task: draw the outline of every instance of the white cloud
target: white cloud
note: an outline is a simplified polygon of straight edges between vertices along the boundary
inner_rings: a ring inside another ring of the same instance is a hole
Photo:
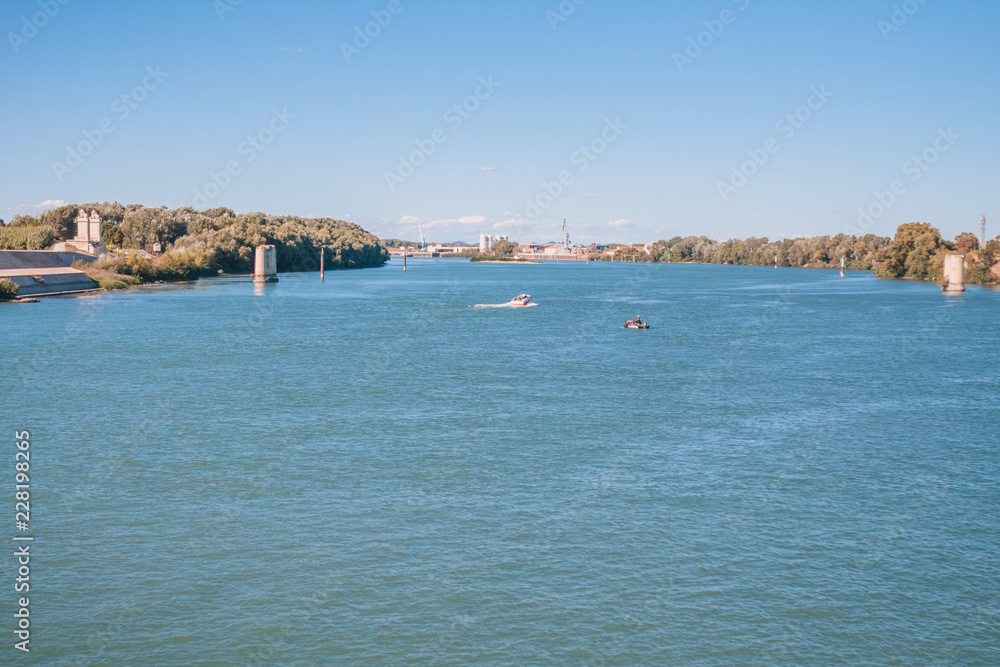
[[[631,223],[626,219],[617,219],[619,220],[612,221],[608,223],[608,227],[619,228],[626,227]]]
[[[396,219],[367,223],[366,227],[384,238],[404,238],[412,240],[417,238],[419,223],[428,242],[439,242],[455,240],[476,241],[480,233],[488,232],[510,234],[516,242],[526,242],[540,239],[561,238],[557,227],[551,223],[529,220],[517,212],[507,210],[502,217],[496,218],[490,216],[472,215],[428,221],[417,216],[406,215]]]
[[[386,235],[409,238],[411,234],[414,238],[421,228],[425,236],[431,241],[431,230],[435,230],[434,237],[438,237],[444,232],[449,232],[453,231],[459,234],[478,233],[481,227],[488,224],[486,216],[476,215],[471,215],[454,218],[428,221],[418,216],[410,215],[404,215],[394,222],[386,221],[377,225],[369,223],[371,227],[378,227],[384,238]]]
[[[455,219],[445,219],[432,221],[423,225],[426,228],[453,228],[474,225],[482,225],[487,219],[483,216],[474,215],[472,216],[465,216]]]
[[[517,213],[508,212],[506,218],[493,223],[492,228],[498,232],[512,235],[514,241],[523,243],[537,241],[541,239],[547,240],[561,237],[554,231],[556,227],[552,224],[528,219]]]
[[[67,205],[67,202],[60,200],[47,200],[35,205],[29,204],[22,204],[15,207],[9,207],[5,210],[21,214],[28,213],[40,213],[47,210]]]
[[[525,227],[525,220],[522,218],[509,218],[504,220],[493,223],[493,229],[521,229]]]
[[[481,171],[486,172],[491,172],[500,171],[500,168],[494,167],[485,166],[481,168]]]
[[[389,236],[416,240],[419,234],[421,229],[428,226],[422,217],[407,215],[403,215],[395,224],[391,223],[382,229],[386,230],[380,236],[385,237]]]

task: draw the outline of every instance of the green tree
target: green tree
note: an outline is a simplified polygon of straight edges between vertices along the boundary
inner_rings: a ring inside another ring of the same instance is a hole
[[[966,275],[966,282],[970,284],[995,284],[1000,282],[1000,242],[1000,235],[998,237],[987,242],[983,248],[966,255],[967,270]]]
[[[512,257],[519,251],[519,245],[510,241],[502,240],[492,244],[492,250],[495,257],[503,258]]]
[[[47,226],[40,226],[18,227],[9,226],[0,228],[0,250],[44,250],[49,248],[55,240],[55,234],[52,228]]]
[[[0,281],[0,301],[8,301],[17,298],[19,290],[19,286],[8,278],[2,278]]]
[[[875,275],[886,278],[908,278],[920,280],[936,280],[941,278],[945,245],[938,230],[927,223],[905,223],[897,228],[896,233],[890,245],[880,253]]]
[[[968,253],[975,250],[978,250],[980,246],[979,241],[975,234],[968,232],[961,232],[955,239],[955,249],[962,253]]]

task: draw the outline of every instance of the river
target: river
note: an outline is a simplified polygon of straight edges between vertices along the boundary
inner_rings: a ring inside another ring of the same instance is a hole
[[[5,425],[31,434],[31,655],[3,646],[6,664],[410,664],[463,665],[996,664],[1000,653],[1000,451],[1000,292],[976,287],[952,297],[930,284],[878,280],[867,273],[755,267],[625,264],[477,265],[455,260],[414,260],[371,270],[287,275],[269,287],[230,277],[2,308]],[[8,645],[16,596],[6,582],[0,603]],[[487,308],[524,291],[539,305],[532,308]],[[625,331],[623,321],[640,314],[653,328]],[[17,565],[9,554],[1,565],[12,583]],[[13,436],[3,482],[13,481]]]

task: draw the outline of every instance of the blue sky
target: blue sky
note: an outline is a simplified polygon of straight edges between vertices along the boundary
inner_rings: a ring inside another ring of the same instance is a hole
[[[721,238],[871,232],[890,236],[898,223],[930,221],[947,236],[978,229],[979,213],[986,213],[994,236],[999,222],[1000,3],[993,0],[844,1],[833,3],[751,0],[668,2],[625,0],[546,1],[398,0],[318,2],[262,0],[178,0],[167,2],[100,0],[4,0],[0,5],[0,91],[3,95],[0,218],[60,202],[103,201],[337,217],[352,220],[383,236],[416,237],[418,220],[429,240],[474,240],[486,230],[522,241],[555,240],[566,217],[574,240],[632,242],[692,234]]]

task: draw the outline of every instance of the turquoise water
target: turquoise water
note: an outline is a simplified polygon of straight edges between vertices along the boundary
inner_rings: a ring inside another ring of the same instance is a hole
[[[411,261],[409,267],[335,273],[286,275],[273,287],[226,279],[2,308],[5,428],[32,431],[32,652],[28,658],[5,644],[0,663],[135,665],[324,664],[535,665],[1000,664],[1000,457],[998,443],[1000,292],[977,288],[947,297],[934,285],[881,281],[863,273],[744,267],[623,264],[477,265],[453,261]],[[526,290],[540,305],[527,309],[470,308],[505,301]],[[9,644],[15,595],[5,582],[0,602]],[[624,331],[621,322],[639,313],[654,326],[648,331]],[[8,582],[15,576],[12,557],[1,564]]]

